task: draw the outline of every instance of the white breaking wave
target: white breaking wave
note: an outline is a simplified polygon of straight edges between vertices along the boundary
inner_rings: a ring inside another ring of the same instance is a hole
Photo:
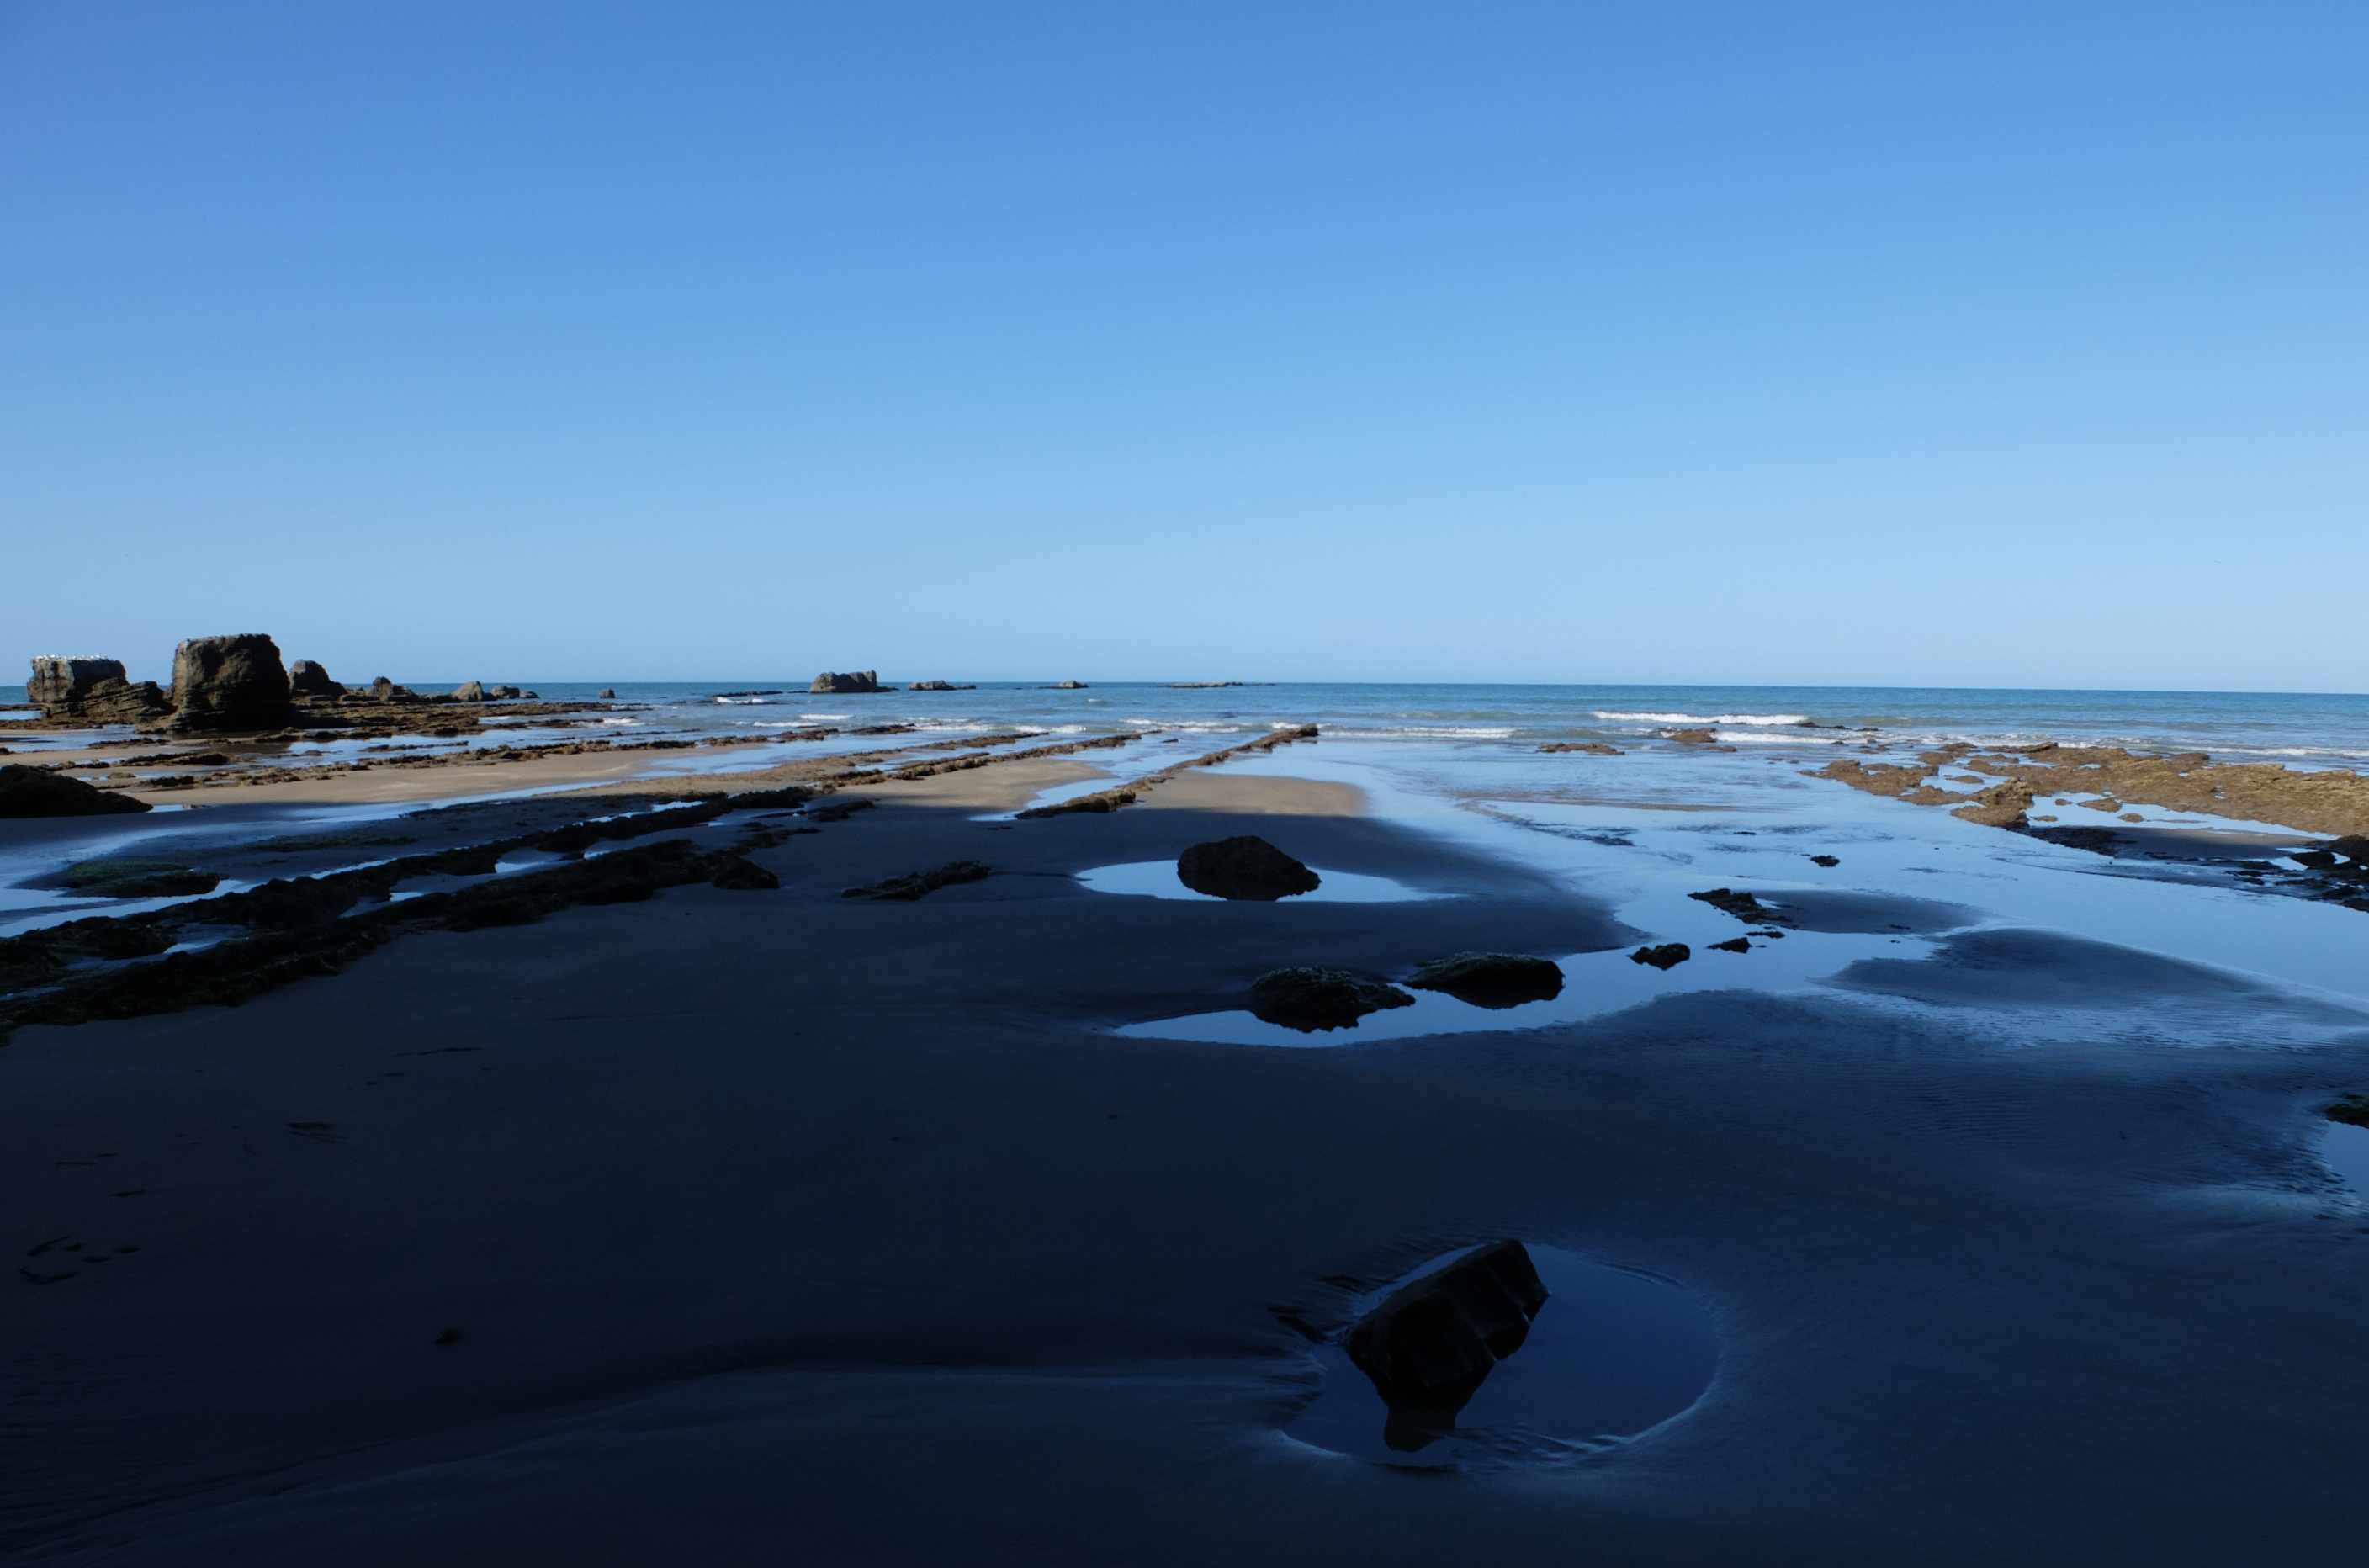
[[[1795,714],[1786,715],[1765,715],[1735,714],[1706,716],[1677,713],[1638,713],[1598,711],[1593,715],[1600,720],[1698,725],[1800,726],[1809,722],[1808,715]]]

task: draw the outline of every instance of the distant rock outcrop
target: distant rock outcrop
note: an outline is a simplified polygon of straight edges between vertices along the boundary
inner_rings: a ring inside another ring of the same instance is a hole
[[[299,659],[290,668],[289,680],[292,693],[301,697],[336,698],[346,694],[347,688],[330,677],[325,667],[314,660]]]
[[[1370,1378],[1390,1412],[1384,1436],[1389,1447],[1404,1451],[1417,1450],[1454,1425],[1456,1417],[1499,1362],[1518,1350],[1550,1294],[1521,1242],[1507,1239],[1482,1246],[1449,1265],[1397,1289],[1353,1326],[1344,1344],[1350,1359]]]
[[[956,684],[942,680],[929,680],[911,682],[908,689],[911,691],[931,691],[934,692],[977,690],[976,686],[971,684]]]
[[[890,690],[878,682],[876,670],[844,672],[825,672],[818,675],[808,689],[809,694],[844,694],[878,693]]]
[[[172,727],[183,730],[257,730],[280,727],[293,716],[290,681],[276,643],[266,634],[247,634],[188,639],[178,646],[175,654]]]
[[[0,818],[52,818],[138,813],[152,809],[146,803],[122,795],[102,791],[80,780],[44,769],[15,764],[0,765]]]
[[[371,700],[382,703],[403,703],[424,701],[418,693],[409,688],[395,684],[388,678],[382,676],[374,680],[370,690]]]
[[[1300,862],[1260,838],[1247,835],[1196,844],[1184,851],[1177,862],[1178,878],[1190,890],[1227,899],[1269,901],[1315,891],[1321,885],[1321,876]]]
[[[154,723],[169,712],[171,703],[154,681],[130,682],[121,661],[116,659],[44,656],[32,658],[32,674],[27,684],[28,700],[41,709],[45,719],[77,719],[96,724]]]
[[[596,699],[601,700],[614,700],[616,696],[615,690],[604,687],[596,693]]]
[[[1060,690],[1079,690],[1089,689],[1089,683],[1071,680],[1066,680],[1054,683],[1050,689]]]
[[[1465,953],[1423,964],[1407,983],[1413,988],[1445,992],[1471,1004],[1492,1009],[1508,1008],[1534,1001],[1551,1000],[1560,994],[1565,979],[1561,968],[1551,960],[1531,956],[1494,953]]]
[[[1392,986],[1336,968],[1297,967],[1269,971],[1252,982],[1252,1013],[1260,1019],[1305,1032],[1351,1027],[1368,1013],[1413,1005],[1415,999]]]
[[[481,703],[488,699],[486,691],[482,682],[473,680],[457,686],[452,694],[453,700],[469,703]]]
[[[1539,745],[1536,750],[1541,753],[1580,753],[1596,755],[1615,756],[1623,754],[1616,748],[1597,742],[1555,742]]]

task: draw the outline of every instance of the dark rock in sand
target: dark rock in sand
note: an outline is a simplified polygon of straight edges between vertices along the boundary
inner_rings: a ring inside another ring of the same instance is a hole
[[[879,683],[876,670],[847,672],[825,672],[815,678],[808,690],[810,694],[878,693],[890,690]]]
[[[1819,853],[1809,856],[1814,864],[1824,867],[1831,868],[1839,864],[1838,858],[1829,854]]]
[[[1789,918],[1772,907],[1763,904],[1751,894],[1726,888],[1719,888],[1688,895],[1690,898],[1707,903],[1748,923],[1772,925],[1792,924]]]
[[[310,659],[298,659],[291,668],[289,677],[292,692],[296,696],[333,698],[345,695],[348,688],[331,678],[324,666]]]
[[[1179,878],[1190,890],[1228,899],[1270,901],[1317,890],[1322,878],[1305,864],[1260,838],[1247,835],[1192,845],[1180,856],[1177,865]]]
[[[931,871],[910,873],[867,887],[845,888],[842,898],[866,898],[877,900],[914,901],[944,887],[982,880],[993,874],[990,867],[977,861],[958,861]]]
[[[1493,1009],[1503,1009],[1559,996],[1565,977],[1555,963],[1537,956],[1497,953],[1465,953],[1423,964],[1407,984],[1413,988],[1444,992],[1473,1005]]]
[[[60,773],[20,764],[0,764],[0,818],[53,818],[137,813],[152,809],[146,803],[122,795],[101,791],[84,782]]]
[[[32,658],[32,674],[27,684],[28,699],[42,711],[44,718],[82,720],[95,724],[151,724],[169,712],[170,701],[153,681],[130,682],[120,660],[45,656]]]
[[[1368,1375],[1391,1412],[1384,1441],[1402,1452],[1418,1449],[1447,1430],[1498,1363],[1520,1349],[1538,1313],[1551,1297],[1521,1242],[1506,1239],[1482,1247],[1438,1271],[1395,1290],[1349,1331],[1344,1346],[1352,1361]]]
[[[1373,1012],[1413,1005],[1415,999],[1392,985],[1368,979],[1343,969],[1298,967],[1269,971],[1252,982],[1252,1013],[1260,1019],[1306,1032],[1354,1027],[1359,1018]]]
[[[779,878],[775,874],[733,852],[718,852],[710,857],[710,863],[717,867],[716,874],[710,878],[712,885],[727,890],[773,890],[781,886]]]
[[[1642,965],[1647,965],[1665,971],[1690,958],[1692,953],[1687,944],[1679,943],[1643,946],[1631,955],[1631,961]]]
[[[2357,1127],[2369,1127],[2369,1095],[2351,1094],[2326,1108],[2325,1115],[2327,1119]]]
[[[870,796],[843,796],[826,800],[808,808],[805,814],[811,820],[821,822],[838,822],[858,811],[871,809],[876,807],[877,802]]]
[[[275,642],[268,635],[247,634],[188,639],[175,650],[172,727],[187,730],[258,730],[282,727],[293,716],[290,681]]]

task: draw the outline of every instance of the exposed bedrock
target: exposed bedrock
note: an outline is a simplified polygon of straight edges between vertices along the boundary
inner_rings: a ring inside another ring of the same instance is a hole
[[[1473,1005],[1493,1009],[1508,1008],[1535,1001],[1551,1000],[1561,994],[1564,979],[1562,969],[1551,960],[1532,956],[1498,953],[1464,953],[1422,964],[1407,984],[1413,988],[1444,992]]]
[[[331,677],[324,666],[314,660],[299,659],[290,668],[289,681],[292,693],[301,697],[338,698],[346,695],[347,688]]]
[[[1177,863],[1179,879],[1192,891],[1229,899],[1269,901],[1314,891],[1322,885],[1320,876],[1302,863],[1258,837],[1246,835],[1196,844],[1184,851]]]
[[[2345,770],[2290,771],[2279,763],[2214,763],[2201,751],[2153,757],[2116,748],[2077,748],[2044,745],[2020,751],[1980,753],[1958,745],[1922,754],[1914,765],[1871,765],[1843,758],[1812,774],[1917,805],[1945,805],[1968,820],[2011,828],[2024,826],[2023,811],[2039,796],[2096,796],[2079,803],[2110,813],[2134,804],[2281,826],[2318,834],[2369,833],[2369,777]],[[1926,783],[1940,768],[1955,765],[2006,781],[1971,795]]]
[[[153,722],[169,710],[170,703],[154,681],[131,682],[120,659],[41,656],[33,658],[31,676],[27,684],[28,700],[41,709],[45,719],[76,719],[97,724]]]
[[[1384,1440],[1394,1449],[1418,1449],[1447,1430],[1498,1363],[1520,1348],[1549,1294],[1522,1242],[1506,1239],[1482,1247],[1446,1267],[1394,1291],[1350,1329],[1344,1345],[1350,1358],[1372,1381],[1391,1412]]]
[[[1337,968],[1297,967],[1277,969],[1262,975],[1251,984],[1252,1013],[1260,1019],[1305,1032],[1353,1027],[1362,1016],[1374,1012],[1413,1005],[1414,999],[1396,987]]]
[[[186,730],[246,730],[273,728],[285,725],[293,716],[290,680],[276,643],[266,634],[247,634],[185,639],[176,649],[174,667],[172,727]]]
[[[817,676],[808,689],[810,694],[878,693],[890,690],[878,682],[876,670],[844,672],[824,672]]]
[[[135,813],[150,810],[148,804],[125,795],[101,791],[82,781],[42,769],[15,764],[0,764],[0,818],[54,818]]]

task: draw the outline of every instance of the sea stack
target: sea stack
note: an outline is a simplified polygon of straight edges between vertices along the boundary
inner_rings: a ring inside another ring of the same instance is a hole
[[[186,730],[260,730],[280,727],[293,716],[290,680],[276,644],[267,634],[246,634],[189,639],[179,644],[175,654],[172,728]]]

